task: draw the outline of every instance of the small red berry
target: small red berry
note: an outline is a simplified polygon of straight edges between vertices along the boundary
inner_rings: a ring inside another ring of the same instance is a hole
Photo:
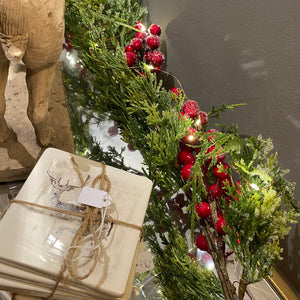
[[[158,48],[160,44],[160,39],[159,37],[155,35],[152,35],[148,37],[146,41],[148,46],[150,47],[150,49],[154,50]]]
[[[213,167],[213,173],[216,177],[221,178],[230,178],[229,174],[224,170],[230,169],[229,165],[223,162],[220,163]],[[220,171],[221,169],[221,164],[223,167],[224,171]]]
[[[215,129],[211,129],[206,132],[209,134],[214,133],[219,131]],[[212,140],[215,136],[216,135],[210,135],[207,139],[208,141]]]
[[[130,43],[131,48],[136,51],[137,51],[141,50],[143,45],[142,43],[142,39],[138,38],[133,38]]]
[[[183,150],[185,151],[180,151],[178,154],[177,159],[179,164],[181,165],[190,164],[194,164],[195,162],[195,158],[193,154],[189,151]]]
[[[198,112],[199,112],[199,106],[197,102],[193,100],[188,100],[186,101],[185,101],[182,107],[182,112],[183,112],[188,115],[192,118],[196,117]]]
[[[161,69],[161,66],[153,66],[153,69],[150,70],[151,73],[160,73]]]
[[[179,145],[180,150],[182,150],[183,152],[183,150],[191,152],[195,151],[194,150],[194,148],[189,146],[182,142],[180,142]]]
[[[191,170],[194,164],[187,164],[183,166],[181,170],[181,175],[184,181],[188,181],[189,177],[190,179],[191,181],[192,179],[192,177],[190,178],[191,172]]]
[[[207,124],[208,120],[208,114],[206,112],[202,111],[199,112],[199,113],[201,120],[201,125],[203,126]]]
[[[156,51],[152,53],[151,58],[150,60],[153,65],[157,66],[161,65],[164,61],[164,57],[163,53],[159,51]]]
[[[134,53],[132,52],[126,52],[125,55],[126,53],[127,66],[130,67],[135,63],[136,59],[136,57]]]
[[[173,87],[171,90],[171,92],[175,94],[176,96],[180,96],[181,93],[181,89],[177,88],[178,87]]]
[[[190,117],[182,112],[180,112],[180,115],[182,120],[186,119],[190,119],[188,118]],[[178,118],[179,120],[181,119],[179,118]]]
[[[204,219],[208,218],[211,214],[211,209],[210,205],[206,202],[202,202],[201,204],[197,203],[195,209],[197,213],[200,218]]]
[[[131,46],[132,45],[127,45],[125,48],[125,52],[132,52],[133,50]]]
[[[220,234],[224,235],[225,233],[223,229],[223,228],[226,224],[225,219],[223,218],[219,218],[217,221],[215,227],[216,225],[216,231]]]
[[[150,33],[154,35],[160,36],[161,32],[161,30],[160,26],[156,24],[152,24],[149,28]]]
[[[231,185],[232,187],[232,182],[230,176],[227,177],[219,178],[219,182],[222,188],[226,188],[228,183],[230,187]]]
[[[209,190],[213,198],[218,199],[216,200],[220,199],[223,193],[223,191],[221,187],[217,184],[213,184],[209,186]]]
[[[223,162],[223,161],[225,158],[225,153],[221,154],[217,153],[217,163],[222,162]],[[210,146],[207,150],[206,153],[207,154],[213,152],[215,148],[215,145]],[[209,163],[211,162],[211,158],[209,158],[210,162]]]
[[[143,39],[146,38],[147,34],[144,32],[137,32],[135,36],[137,38]]]
[[[151,60],[152,52],[148,51],[145,53],[145,57],[147,61],[150,61]]]
[[[145,31],[145,27],[143,23],[141,21],[137,21],[135,24],[134,28],[139,29],[137,30]]]
[[[197,238],[195,243],[197,247],[198,248],[203,251],[207,251],[209,250],[208,245],[206,239],[204,235],[199,235]]]

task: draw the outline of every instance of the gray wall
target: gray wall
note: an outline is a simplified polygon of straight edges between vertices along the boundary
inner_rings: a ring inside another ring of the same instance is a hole
[[[180,80],[189,98],[198,101],[202,110],[209,110],[212,105],[219,106],[223,104],[247,102],[248,106],[235,109],[233,113],[227,111],[222,122],[229,124],[238,123],[241,134],[256,136],[261,133],[265,137],[271,137],[279,154],[279,160],[283,168],[290,169],[289,180],[299,182],[300,174],[300,141],[299,137],[300,123],[300,1],[292,0],[225,0],[146,0],[149,11],[149,22],[160,24],[163,30],[163,50],[168,58],[164,68]],[[289,236],[281,245],[285,248],[283,262],[278,264],[281,275],[285,276],[297,291],[300,297],[300,257],[300,224],[294,226]],[[300,199],[300,185],[296,191],[296,199]]]

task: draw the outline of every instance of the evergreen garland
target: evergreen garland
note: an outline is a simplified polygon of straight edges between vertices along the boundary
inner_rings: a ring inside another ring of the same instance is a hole
[[[165,89],[163,82],[155,73],[151,73],[142,63],[137,71],[128,68],[123,50],[133,36],[135,22],[141,20],[146,12],[140,1],[122,0],[67,0],[66,5],[66,31],[79,54],[87,73],[81,77],[66,74],[66,85],[73,128],[75,144],[79,153],[121,168],[125,168],[121,153],[112,150],[105,154],[96,140],[89,135],[88,126],[90,119],[101,120],[108,117],[116,122],[125,141],[141,152],[144,159],[143,174],[154,182],[154,188],[145,221],[145,239],[154,256],[156,278],[166,299],[233,299],[235,293],[232,284],[225,282],[227,277],[224,253],[225,243],[233,250],[243,269],[238,298],[243,299],[246,286],[271,274],[271,267],[280,257],[279,239],[289,232],[288,224],[296,221],[297,207],[293,197],[294,185],[284,179],[287,171],[283,170],[278,166],[277,155],[272,153],[272,142],[261,137],[241,138],[234,127],[222,132],[208,133],[205,127],[195,134],[202,148],[197,155],[190,180],[184,181],[180,175],[177,157],[179,143],[193,125],[191,119],[179,117],[186,97],[184,93],[176,95]],[[205,233],[210,252],[216,264],[220,282],[212,271],[201,268],[188,254],[194,243],[194,237],[201,232]],[[211,198],[207,188],[213,179],[213,168],[220,153],[225,153],[230,169],[226,170],[221,166],[219,171],[227,173],[229,179],[223,188],[232,201],[224,197],[217,201]],[[226,235],[214,233],[214,226],[208,220],[200,219],[195,211],[195,206],[205,200],[211,204],[213,221],[217,221],[217,211],[222,210],[226,221],[224,229]],[[185,225],[174,209],[174,198],[182,196],[186,204]],[[233,109],[235,105],[224,105],[217,110],[214,106],[208,114],[210,119],[220,117],[220,113],[228,109]],[[214,151],[208,151],[213,142]],[[239,186],[230,183],[239,181]],[[203,177],[203,166],[207,166]]]

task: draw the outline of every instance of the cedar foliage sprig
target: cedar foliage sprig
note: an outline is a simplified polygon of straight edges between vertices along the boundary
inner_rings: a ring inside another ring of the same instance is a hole
[[[191,119],[180,118],[180,112],[185,97],[176,97],[164,89],[162,81],[158,80],[156,75],[148,72],[144,75],[127,67],[123,49],[131,37],[127,31],[145,12],[138,1],[125,1],[120,0],[108,1],[68,0],[66,10],[67,31],[73,36],[72,42],[78,50],[85,66],[89,71],[88,80],[77,93],[78,101],[89,118],[100,118],[102,113],[108,114],[118,125],[124,140],[140,151],[144,159],[144,174],[153,181],[155,187],[147,212],[145,223],[145,238],[155,257],[156,272],[165,298],[172,299],[213,299],[223,298],[220,286],[211,272],[199,268],[188,256],[186,233],[189,229],[192,241],[194,232],[203,226],[207,233],[211,232],[213,244],[213,228],[208,228],[208,222],[201,222],[195,212],[195,204],[208,199],[207,185],[202,176],[204,164],[211,160],[205,181],[212,181],[211,169],[217,162],[217,154],[226,153],[231,169],[229,173],[232,182],[240,178],[241,183],[239,195],[235,186],[229,184],[225,185],[226,193],[234,199],[227,204],[223,196],[218,203],[223,212],[227,225],[225,229],[226,237],[217,236],[218,248],[225,241],[234,251],[243,268],[243,274],[240,286],[244,289],[247,284],[257,281],[269,274],[273,263],[280,258],[281,250],[277,241],[289,232],[288,224],[294,222],[296,215],[293,193],[294,185],[284,179],[286,172],[279,167],[276,154],[271,154],[272,146],[271,141],[252,137],[244,140],[239,135],[236,127],[227,128],[227,132],[209,134],[204,131],[198,132],[197,137],[201,145],[201,149],[196,158],[192,180],[185,182],[181,179],[176,160],[178,145],[182,137],[186,135],[192,123]],[[182,225],[170,209],[170,200],[182,190],[187,200],[187,224]],[[220,109],[213,108],[207,115],[211,118],[219,118],[221,112],[236,106],[224,104]],[[212,136],[215,149],[209,153],[207,151],[211,145],[208,138]],[[258,191],[250,186],[254,183],[258,186]],[[243,289],[239,294],[243,297]]]
[[[67,31],[73,36],[71,40],[74,47],[80,51],[80,55],[84,65],[89,71],[88,83],[81,91],[75,91],[80,100],[77,103],[84,107],[85,111],[91,118],[98,114],[109,112],[110,118],[117,123],[124,140],[134,145],[142,154],[144,158],[145,167],[144,172],[154,182],[154,186],[162,192],[158,198],[154,193],[149,205],[145,221],[145,238],[155,257],[157,279],[161,287],[162,293],[169,299],[181,299],[183,294],[188,299],[214,299],[216,294],[223,300],[221,287],[214,273],[207,270],[203,270],[188,257],[188,251],[186,241],[177,237],[180,233],[170,215],[166,202],[183,184],[176,168],[175,159],[180,138],[185,134],[191,122],[181,120],[178,116],[183,99],[176,101],[172,98],[171,94],[162,88],[162,82],[157,80],[156,76],[150,73],[143,77],[138,77],[127,67],[122,48],[131,38],[127,34],[128,27],[120,27],[118,22],[122,21],[132,25],[141,18],[145,11],[140,5],[139,1],[79,1],[68,0],[66,8],[66,19]],[[196,291],[190,287],[191,280],[197,282]],[[118,4],[125,2],[132,5],[130,9]],[[69,88],[72,88],[72,82],[68,81]],[[157,233],[163,228],[166,233]],[[100,31],[99,24],[101,28],[105,27],[105,31]],[[171,245],[175,248],[170,253]],[[176,258],[172,254],[176,250]],[[130,11],[135,10],[135,15]]]

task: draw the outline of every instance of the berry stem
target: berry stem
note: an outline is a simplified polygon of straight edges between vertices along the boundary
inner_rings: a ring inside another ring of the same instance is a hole
[[[215,266],[224,294],[226,300],[234,300],[236,294],[235,293],[235,289],[231,282],[230,282],[228,273],[227,272],[226,265],[223,252],[222,247],[219,247],[220,238],[218,236],[217,239],[218,246],[215,245],[214,240],[213,234],[210,229],[209,225],[207,221],[203,221],[202,224],[203,224],[203,228],[204,234],[206,238],[209,250],[209,252],[213,259]]]

